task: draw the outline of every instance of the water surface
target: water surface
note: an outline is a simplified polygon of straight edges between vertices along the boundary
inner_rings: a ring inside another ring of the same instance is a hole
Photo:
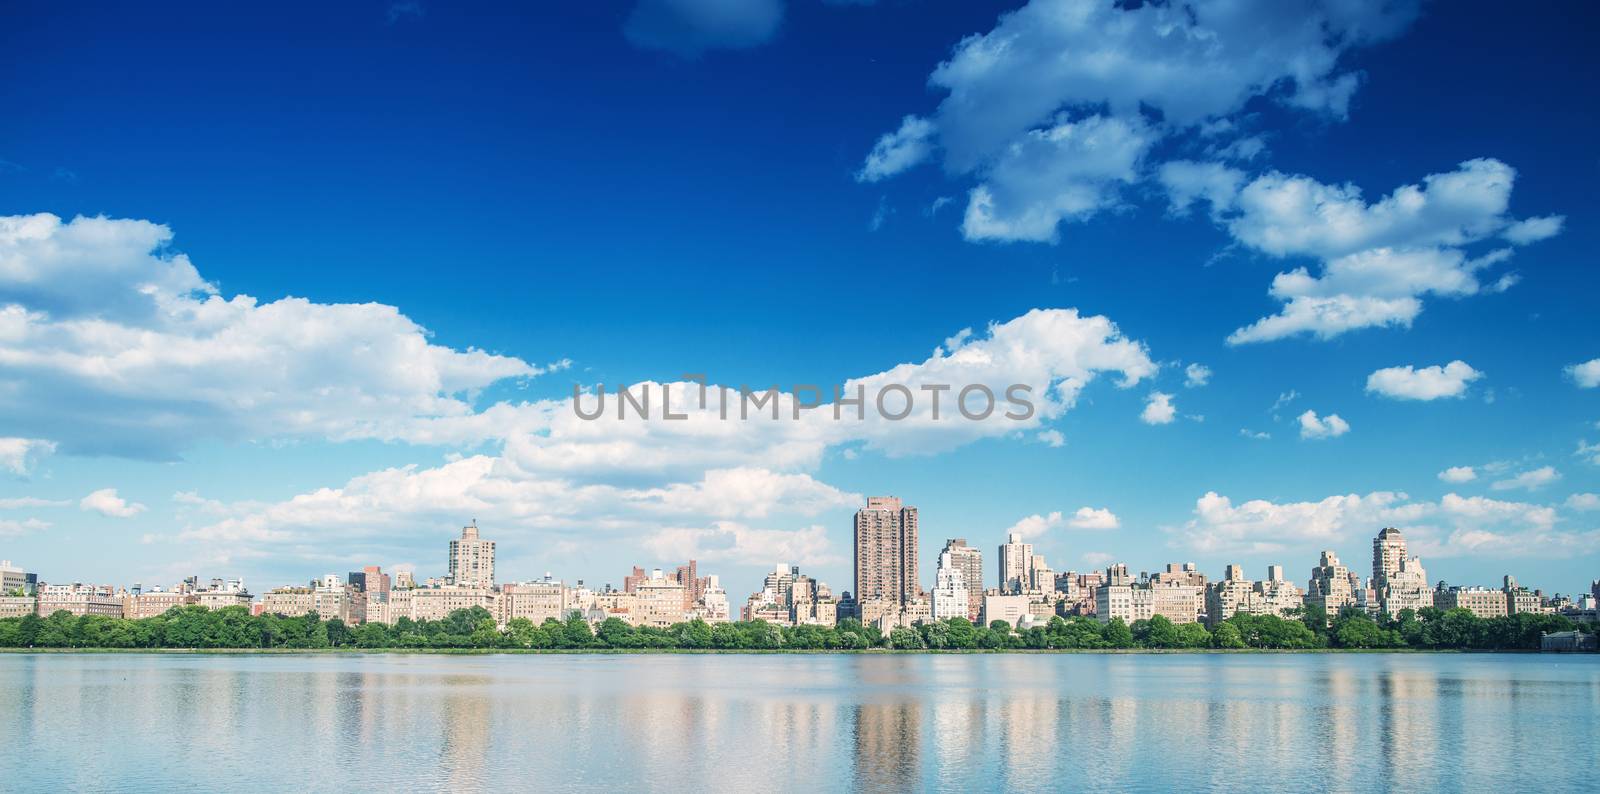
[[[178,785],[216,790],[348,791],[358,787],[481,790],[550,786],[565,790],[1032,790],[1094,787],[1112,790],[1592,790],[1600,764],[1600,657],[1535,655],[765,655],[549,656],[0,654],[0,707],[6,752],[0,754],[0,790],[158,790]]]

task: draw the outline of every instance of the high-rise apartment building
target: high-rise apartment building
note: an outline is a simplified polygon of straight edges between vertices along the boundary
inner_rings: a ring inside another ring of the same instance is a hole
[[[1354,606],[1363,601],[1360,576],[1341,564],[1335,552],[1326,550],[1321,553],[1318,566],[1313,569],[1305,598],[1307,604],[1321,605],[1330,615],[1337,613],[1345,607]]]
[[[999,547],[998,561],[999,587],[1004,594],[1019,594],[1031,589],[1034,565],[1032,544],[1024,543],[1020,533],[1009,533],[1006,542]]]
[[[1385,527],[1373,540],[1373,572],[1368,584],[1376,600],[1377,610],[1385,614],[1397,615],[1404,609],[1418,610],[1433,605],[1433,595],[1419,557],[1407,557],[1406,543],[1399,529]]]
[[[960,570],[969,601],[966,616],[969,620],[976,622],[981,618],[983,605],[983,567],[981,551],[977,547],[969,546],[965,539],[957,538],[948,541],[942,554],[949,553],[952,566]]]
[[[449,583],[458,587],[493,588],[495,575],[494,569],[495,543],[481,538],[475,522],[463,528],[461,538],[449,541]]]
[[[868,497],[867,505],[856,513],[854,523],[854,539],[855,561],[854,571],[855,597],[859,605],[873,599],[882,599],[894,603],[898,607],[914,600],[921,594],[918,570],[918,521],[917,508],[903,505],[897,496]]]
[[[931,610],[933,619],[940,620],[956,617],[971,619],[969,612],[971,603],[964,572],[952,553],[952,547],[948,545],[940,554],[936,570],[935,585],[932,595]]]

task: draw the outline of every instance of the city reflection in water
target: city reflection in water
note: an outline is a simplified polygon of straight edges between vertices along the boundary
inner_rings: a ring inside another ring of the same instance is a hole
[[[1145,790],[1589,789],[1600,726],[1600,661],[1590,656],[1318,655],[949,655],[373,656],[0,655],[0,715],[8,726],[0,789],[142,790],[178,781],[234,789],[342,790],[358,785],[465,791],[550,787],[565,790],[1030,790],[1099,787]]]

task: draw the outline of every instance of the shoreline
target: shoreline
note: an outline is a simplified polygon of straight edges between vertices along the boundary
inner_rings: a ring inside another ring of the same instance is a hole
[[[222,655],[448,655],[471,656],[498,655],[896,655],[1250,655],[1325,654],[1491,654],[1525,655],[1543,653],[1535,650],[1478,650],[1401,648],[1379,649],[1330,648],[1298,649],[1223,649],[1211,648],[1177,649],[1138,648],[1130,649],[918,649],[914,650],[876,649],[627,649],[605,648],[576,649],[428,648],[281,648],[261,649],[239,648],[0,648],[0,654],[24,655],[79,654]],[[1551,655],[1583,655],[1555,653]]]

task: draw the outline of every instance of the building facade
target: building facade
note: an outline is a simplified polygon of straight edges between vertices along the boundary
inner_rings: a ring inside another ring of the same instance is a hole
[[[890,496],[868,497],[867,505],[854,515],[854,573],[855,597],[861,603],[877,598],[891,601],[898,610],[921,594],[918,569],[918,521],[917,508],[903,505],[899,498]]]

